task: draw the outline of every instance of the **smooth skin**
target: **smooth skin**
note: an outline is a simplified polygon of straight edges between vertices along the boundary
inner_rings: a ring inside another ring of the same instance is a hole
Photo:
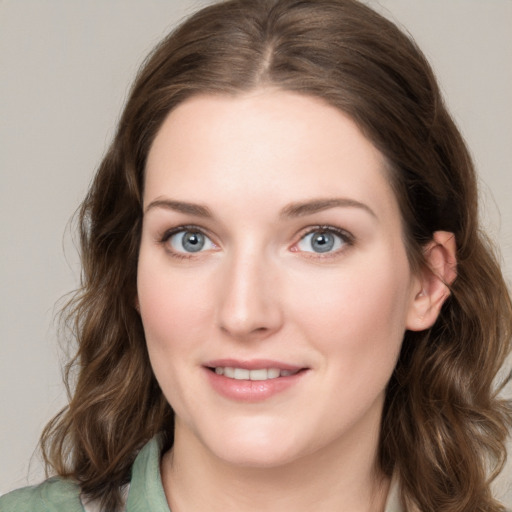
[[[162,458],[162,476],[165,492],[173,512],[208,511],[291,511],[360,512],[383,511],[389,484],[377,467],[378,438],[386,385],[394,369],[406,329],[421,330],[432,325],[449,290],[444,283],[454,279],[455,243],[450,233],[438,232],[425,252],[432,269],[413,274],[405,251],[399,207],[388,179],[384,158],[348,116],[317,98],[274,89],[261,89],[238,96],[195,96],[172,110],[156,136],[148,157],[143,201],[144,217],[138,272],[138,301],[154,373],[177,418],[174,448]],[[302,368],[300,374],[288,388],[261,400],[244,401],[227,398],[211,386],[206,363],[227,358],[238,361],[271,360]]]

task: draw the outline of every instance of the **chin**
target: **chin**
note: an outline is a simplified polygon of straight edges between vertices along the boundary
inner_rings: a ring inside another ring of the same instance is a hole
[[[254,445],[248,446],[246,442],[244,445],[230,447],[225,450],[216,449],[216,455],[226,463],[233,466],[256,469],[264,469],[280,467],[287,465],[301,457],[295,450],[284,450],[280,447],[275,445],[262,447],[259,445]]]
[[[267,468],[281,466],[292,462],[304,454],[305,449],[301,449],[299,440],[290,435],[290,429],[285,433],[279,428],[265,429],[247,428],[235,431],[226,427],[222,432],[210,432],[202,441],[206,448],[218,458],[229,464],[249,468]]]

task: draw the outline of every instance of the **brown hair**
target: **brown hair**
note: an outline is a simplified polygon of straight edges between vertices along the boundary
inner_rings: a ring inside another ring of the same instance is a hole
[[[434,327],[422,332],[406,332],[399,361],[388,387],[381,431],[380,460],[382,471],[399,475],[405,507],[439,512],[504,510],[491,496],[489,481],[504,463],[506,431],[512,422],[511,404],[499,398],[494,379],[511,349],[512,307],[497,260],[484,235],[479,231],[476,180],[468,150],[444,105],[434,75],[420,50],[396,26],[356,0],[230,0],[202,9],[161,42],[140,70],[115,135],[79,213],[83,268],[82,285],[68,309],[78,344],[77,354],[68,367],[68,384],[73,390],[68,407],[48,424],[41,438],[46,462],[59,474],[77,479],[85,493],[97,498],[110,510],[119,505],[119,487],[130,479],[130,467],[140,447],[159,431],[167,435],[167,447],[172,444],[173,415],[156,382],[149,362],[140,318],[133,307],[136,294],[136,270],[142,218],[141,199],[146,158],[154,137],[166,116],[177,104],[198,93],[237,94],[265,85],[319,97],[349,115],[387,159],[402,214],[405,241],[412,266],[423,266],[423,248],[436,230],[453,231],[457,242],[458,277]],[[76,369],[76,383],[69,384]]]

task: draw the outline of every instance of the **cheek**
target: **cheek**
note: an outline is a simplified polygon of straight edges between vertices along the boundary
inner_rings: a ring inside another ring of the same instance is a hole
[[[160,265],[147,263],[141,256],[138,272],[138,296],[145,333],[149,351],[171,351],[193,346],[193,340],[199,338],[205,324],[205,318],[208,314],[208,308],[206,299],[205,288],[199,288],[202,281],[201,276],[171,272]]]
[[[348,371],[367,364],[369,368],[377,361],[387,366],[394,366],[404,334],[409,303],[409,290],[410,276],[405,256],[395,261],[391,256],[377,259],[368,259],[357,265],[351,265],[348,269],[316,276],[314,289],[308,282],[302,283],[303,291],[295,290],[294,316],[308,333],[308,339],[321,350],[339,356],[330,360],[334,363],[341,365]]]
[[[201,348],[203,340],[208,339],[208,334],[205,330],[205,325],[210,325],[208,309],[205,304],[205,289],[197,290],[200,280],[170,270],[168,265],[152,264],[140,256],[138,274],[138,296],[148,352],[154,374],[167,400],[178,415],[188,419],[188,409],[200,409],[199,396],[194,390],[195,379],[191,378],[190,371],[197,371],[197,350]]]

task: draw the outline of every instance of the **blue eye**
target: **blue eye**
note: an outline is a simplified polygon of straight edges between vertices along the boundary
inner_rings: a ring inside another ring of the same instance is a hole
[[[305,252],[324,253],[333,252],[342,248],[345,244],[349,243],[348,236],[340,234],[328,229],[318,229],[303,236],[297,245],[300,250]]]
[[[173,251],[180,253],[196,253],[205,250],[211,249],[215,247],[212,241],[205,235],[199,231],[195,230],[188,230],[184,229],[171,234],[166,240],[170,245]]]

